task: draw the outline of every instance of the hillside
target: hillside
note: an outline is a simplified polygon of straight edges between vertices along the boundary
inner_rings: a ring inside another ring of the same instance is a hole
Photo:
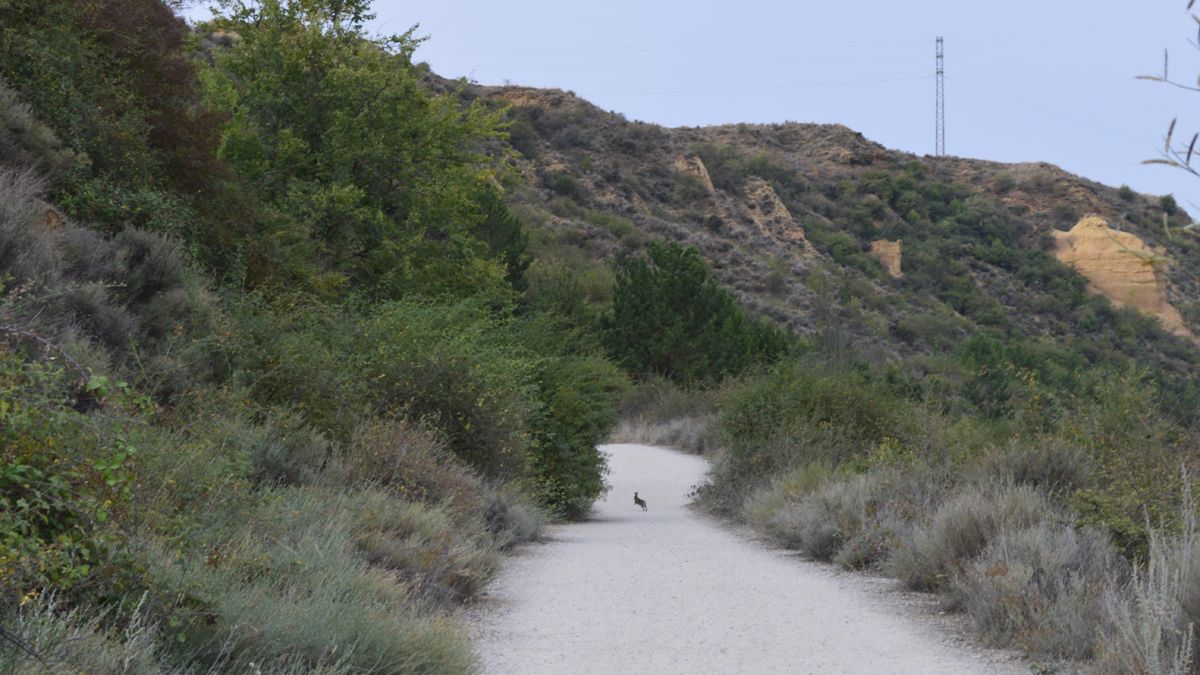
[[[537,540],[548,521],[585,520],[610,487],[602,443],[618,424],[712,456],[712,480],[693,495],[708,512],[754,526],[780,545],[854,569],[883,570],[914,590],[939,592],[968,613],[988,640],[1052,658],[1095,659],[1122,673],[1172,659],[1192,667],[1192,626],[1200,626],[1200,578],[1189,561],[1198,548],[1188,466],[1200,466],[1199,243],[1175,202],[1098,185],[1047,166],[914,157],[885,149],[844,127],[791,124],[669,130],[604,112],[566,92],[446,82],[413,59],[422,38],[370,34],[371,0],[229,2],[206,24],[188,26],[171,0],[10,0],[0,3],[0,672],[474,673],[482,665],[459,620],[516,546]],[[1157,585],[1139,570],[1168,570],[1176,585]]]
[[[1110,349],[1152,359],[1160,367],[1179,368],[1197,362],[1192,336],[1200,327],[1200,239],[1174,201],[1098,184],[1045,163],[1008,164],[951,157],[920,157],[887,149],[842,126],[792,123],[669,129],[624,119],[563,91],[507,87],[468,87],[463,95],[510,106],[510,136],[520,177],[508,196],[523,217],[544,232],[546,252],[569,260],[579,252],[596,263],[640,248],[647,239],[660,238],[697,247],[723,283],[756,312],[809,336],[822,330],[822,296],[837,288],[837,321],[852,334],[859,352],[876,360],[940,351],[980,329],[1056,341],[1089,343],[1097,361]],[[1146,248],[1135,253],[1122,247],[1083,270],[1124,278],[1151,288],[1127,297],[1112,291],[1108,299],[1162,319],[1164,307],[1178,310],[1166,327],[1175,337],[1086,293],[1108,285],[1080,277],[1055,258],[1056,240],[1088,215],[1097,215],[1116,231],[1136,236]],[[897,269],[890,271],[873,249],[886,249]]]

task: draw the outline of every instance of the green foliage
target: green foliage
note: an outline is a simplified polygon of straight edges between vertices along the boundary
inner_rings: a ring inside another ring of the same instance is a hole
[[[732,194],[739,194],[748,178],[756,177],[768,182],[785,202],[801,198],[808,189],[804,181],[794,169],[784,166],[766,154],[744,155],[731,146],[710,144],[702,144],[693,149],[705,164],[714,186]]]
[[[444,434],[451,450],[475,469],[487,475],[517,478],[526,472],[531,431],[526,422],[538,410],[534,359],[517,345],[495,340],[489,335],[499,328],[492,319],[469,304],[457,307],[394,305],[382,308],[363,324],[354,344],[365,349],[358,358],[361,378],[372,383],[370,397],[377,411],[399,410],[411,418],[427,421]]]
[[[10,351],[0,350],[0,580],[9,601],[33,594],[48,586],[74,592],[86,590],[97,594],[115,591],[125,580],[114,570],[123,537],[112,521],[130,504],[137,448],[128,441],[121,418],[95,419],[68,408],[69,381],[58,368],[25,360]],[[87,386],[88,392],[117,406],[129,399],[127,387],[113,388],[103,379],[95,378]],[[99,587],[99,583],[112,584],[111,588]]]
[[[479,194],[485,199],[483,223],[503,217],[495,201],[479,190],[489,162],[482,145],[498,137],[501,115],[477,104],[463,109],[454,95],[430,96],[421,86],[411,57],[420,42],[411,30],[401,35],[375,39],[364,34],[369,3],[281,2],[248,3],[232,0],[224,4],[228,16],[214,24],[242,36],[231,47],[215,52],[215,64],[204,76],[209,101],[230,119],[223,132],[220,155],[244,177],[261,203],[271,209],[253,239],[244,242],[278,282],[302,283],[325,295],[343,295],[350,287],[374,297],[395,298],[405,294],[460,295],[495,286],[505,275],[505,267],[490,260],[487,247],[471,234],[480,215]]]
[[[524,292],[528,287],[526,273],[532,261],[527,251],[529,245],[528,236],[523,229],[522,223],[507,207],[496,188],[489,186],[482,190],[479,200],[483,213],[483,217],[474,228],[472,234],[487,245],[490,256],[504,262],[508,284],[517,292]]]
[[[606,470],[604,459],[597,448],[617,420],[617,404],[628,385],[626,378],[618,368],[604,359],[593,357],[566,357],[551,362],[543,371],[539,385],[543,407],[543,414],[531,459],[531,476],[545,506],[569,518],[580,518],[586,514],[594,501],[607,490],[602,476]]]
[[[789,348],[789,340],[783,331],[745,314],[731,294],[720,287],[695,249],[673,244],[652,243],[648,249],[649,263],[639,258],[628,258],[615,266],[616,282],[612,314],[606,321],[608,347],[613,356],[629,370],[638,375],[658,375],[681,381],[715,379],[742,371],[754,364],[770,362]]]
[[[593,327],[612,286],[608,269],[547,266],[572,284],[534,276],[522,221],[509,211],[493,178],[503,110],[428,92],[411,57],[417,38],[367,38],[368,1],[225,2],[226,14],[193,35],[162,1],[0,2],[0,318],[0,622],[60,667],[83,671],[468,672],[476,665],[449,612],[479,591],[495,567],[499,550],[536,537],[549,512],[580,518],[604,489],[604,458],[595,448],[612,426],[627,377],[604,357]],[[0,670],[41,668],[17,652],[3,651]],[[43,197],[92,226],[60,222]]]
[[[85,3],[14,0],[0,7],[0,77],[22,97],[39,120],[51,129],[63,147],[58,150],[45,133],[29,137],[38,146],[44,168],[56,170],[55,198],[70,214],[89,219],[115,233],[129,224],[164,232],[186,233],[213,257],[232,224],[223,220],[237,212],[216,157],[219,117],[199,103],[202,96],[192,60],[184,50],[188,28],[162,0],[107,0]],[[204,228],[195,223],[202,215],[214,218]]]
[[[580,517],[603,490],[604,462],[595,448],[615,421],[616,405],[626,383],[622,374],[604,359],[572,353],[570,330],[539,314],[523,319],[500,319],[474,301],[448,305],[399,302],[376,306],[368,315],[313,303],[271,305],[249,304],[244,309],[248,342],[237,347],[241,368],[253,381],[256,398],[298,410],[307,422],[338,441],[352,438],[363,415],[397,415],[431,429],[455,456],[483,476],[530,480],[539,502],[565,515]],[[595,348],[582,341],[575,346],[581,351]],[[563,331],[563,339],[546,340],[556,331]],[[562,351],[549,351],[556,342]]]
[[[586,203],[589,197],[587,189],[576,177],[566,172],[555,172],[547,176],[548,187],[557,195],[571,200],[577,203]]]

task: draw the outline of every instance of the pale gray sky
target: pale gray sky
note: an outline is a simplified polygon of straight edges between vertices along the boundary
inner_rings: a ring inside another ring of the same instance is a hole
[[[1139,164],[1156,155],[1171,117],[1179,116],[1179,137],[1200,129],[1200,94],[1133,79],[1137,75],[1161,72],[1164,48],[1170,48],[1172,75],[1194,84],[1200,74],[1195,22],[1187,15],[1186,0],[1011,0],[1000,4],[950,0],[768,1],[715,2],[710,0],[506,1],[376,0],[376,32],[399,33],[416,23],[429,39],[417,54],[442,76],[572,90],[599,106],[636,119],[670,126],[794,121],[844,124],[891,148],[922,154],[934,151],[934,39],[945,36],[947,154],[1001,161],[1048,161],[1090,178],[1155,194],[1172,193],[1195,214],[1200,214],[1200,180],[1166,168]],[[187,12],[190,18],[208,17],[203,0]]]

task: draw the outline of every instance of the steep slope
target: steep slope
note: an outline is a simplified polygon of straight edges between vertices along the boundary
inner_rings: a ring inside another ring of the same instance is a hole
[[[609,114],[567,92],[516,87],[467,87],[466,98],[483,97],[510,107],[512,145],[519,151],[514,163],[524,180],[511,182],[509,198],[541,233],[544,252],[575,261],[580,255],[601,262],[637,250],[651,237],[695,245],[719,276],[751,309],[805,334],[818,335],[834,321],[867,358],[936,352],[981,329],[1031,338],[1096,343],[1093,360],[1114,349],[1161,365],[1194,363],[1197,355],[1186,336],[1200,328],[1200,241],[1170,197],[1154,198],[1096,183],[1043,163],[1007,164],[958,158],[920,157],[887,149],[842,126],[791,123],[667,129]],[[1086,214],[1094,214],[1156,253],[1155,273],[1163,297],[1144,315],[1120,309],[1143,306],[1116,295],[1109,284],[1090,281],[1055,256],[1056,242]]]

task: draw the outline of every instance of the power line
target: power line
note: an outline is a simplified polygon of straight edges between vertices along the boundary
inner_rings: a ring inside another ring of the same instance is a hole
[[[929,75],[891,78],[801,83],[777,85],[768,85],[752,87],[697,89],[665,90],[650,90],[614,92],[596,92],[589,94],[593,96],[640,95],[663,95],[686,94],[715,93],[728,93],[775,90],[845,86],[877,84],[923,80],[929,80]]]
[[[1093,124],[1089,122],[1012,97],[972,83],[957,77],[950,77],[951,80],[980,92],[1030,109],[1071,123],[1077,126],[1083,127],[1147,147],[1154,147],[1154,144],[1144,139],[1134,137],[1125,133]]]

